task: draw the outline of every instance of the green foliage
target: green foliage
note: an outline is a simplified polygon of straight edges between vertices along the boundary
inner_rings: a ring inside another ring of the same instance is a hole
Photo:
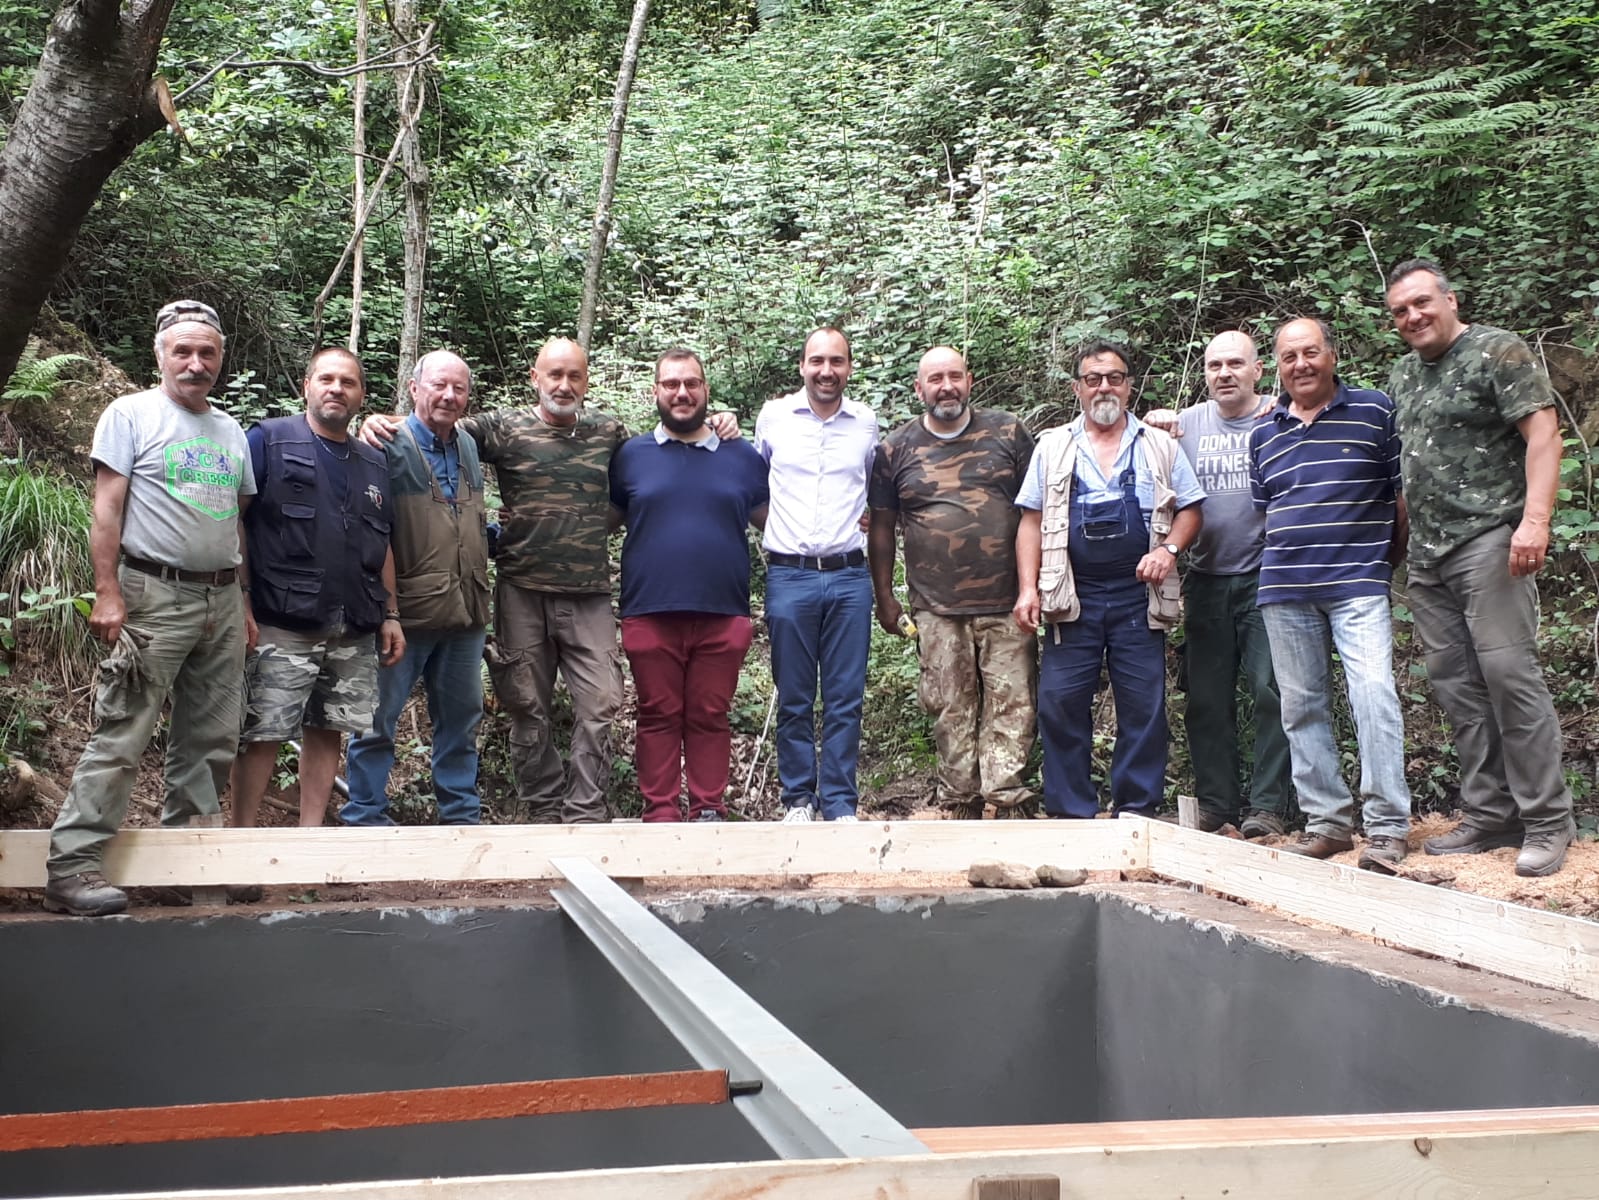
[[[87,599],[92,599],[93,572],[88,553],[89,503],[82,489],[64,478],[35,472],[19,460],[0,463],[0,620],[0,648],[8,661],[24,631],[37,661],[50,665],[67,683],[81,683],[97,656],[79,614],[87,616]]]
[[[51,400],[62,385],[68,368],[88,360],[82,355],[67,353],[53,355],[40,359],[40,345],[37,339],[30,339],[4,391],[0,391],[0,413],[8,412],[18,404],[28,402],[45,403]]]

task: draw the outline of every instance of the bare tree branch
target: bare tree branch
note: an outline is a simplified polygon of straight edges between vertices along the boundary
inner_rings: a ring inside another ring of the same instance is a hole
[[[409,49],[421,45],[425,39],[419,38],[409,43],[394,47],[381,54],[345,67],[326,67],[313,62],[288,58],[278,58],[259,60],[239,60],[232,54],[214,66],[175,98],[178,104],[210,82],[222,70],[241,71],[277,67],[292,69],[327,78],[341,78],[360,75],[372,71],[401,69],[405,64],[398,61],[387,61]],[[419,56],[418,61],[431,59],[435,52],[430,48]]]

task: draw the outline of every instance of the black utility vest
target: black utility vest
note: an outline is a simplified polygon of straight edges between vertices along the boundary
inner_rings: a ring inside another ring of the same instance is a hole
[[[303,414],[261,421],[259,427],[265,438],[264,475],[257,479],[258,493],[245,514],[253,614],[260,623],[301,630],[323,629],[341,615],[351,633],[374,631],[382,622],[388,594],[382,579],[392,516],[385,456],[354,438],[339,444],[320,443]],[[347,485],[343,502],[329,472],[345,472]],[[348,452],[346,461],[336,450]]]

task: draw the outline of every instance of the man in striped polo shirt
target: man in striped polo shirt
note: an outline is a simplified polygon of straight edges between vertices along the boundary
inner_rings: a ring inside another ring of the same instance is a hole
[[[1335,646],[1342,661],[1361,757],[1360,787],[1367,843],[1359,857],[1360,867],[1390,873],[1405,856],[1411,802],[1403,771],[1403,724],[1392,676],[1392,635],[1389,596],[1393,562],[1403,551],[1408,523],[1400,483],[1400,447],[1393,404],[1383,392],[1349,387],[1339,379],[1331,331],[1322,321],[1296,318],[1278,329],[1274,346],[1284,394],[1277,408],[1257,424],[1250,436],[1251,485],[1256,506],[1266,514],[1266,538],[1258,591],[1282,701],[1281,716],[1290,744],[1293,779],[1308,828],[1291,852],[1322,859],[1353,848],[1353,798],[1343,778],[1332,728],[1330,653]]]

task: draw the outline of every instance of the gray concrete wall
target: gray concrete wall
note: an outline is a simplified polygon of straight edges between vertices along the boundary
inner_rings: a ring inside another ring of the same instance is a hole
[[[558,910],[502,908],[368,911],[247,918],[0,922],[0,1113],[205,1102],[682,1069],[696,1064]],[[730,1106],[548,1117],[342,1134],[305,1135],[190,1144],[0,1155],[0,1196],[304,1183],[769,1157],[764,1144]]]
[[[1078,898],[960,893],[948,900],[869,899],[841,905],[835,900],[748,900],[702,912],[661,909],[690,943],[908,1127],[1094,1121],[1100,1082],[1094,1030],[1096,905]]]
[[[1444,1110],[1599,1103],[1599,1041],[1558,1031],[1393,977],[1325,961],[1237,934],[1236,930],[1178,918],[1157,921],[1134,905],[1108,896],[1100,901],[1098,994],[1101,1121]],[[1471,984],[1477,973],[1445,967],[1459,984]]]
[[[1441,988],[1492,978],[1367,945],[1349,960],[1387,965],[1386,975],[1334,961],[1349,940],[1296,928],[1309,954],[1251,911],[1164,888],[1144,891],[1187,915],[1153,914],[1124,893],[959,893],[939,900],[892,897],[683,900],[656,906],[677,932],[910,1127],[1599,1103],[1599,1020],[1580,1037],[1546,1019],[1560,998],[1505,982],[1494,986],[1523,1005],[1485,1006]],[[494,907],[107,921],[0,920],[0,1113],[169,1104],[676,1069],[694,1064],[558,910]],[[771,1154],[730,1106],[163,1146],[0,1155],[0,1196],[283,1184],[766,1158]]]

